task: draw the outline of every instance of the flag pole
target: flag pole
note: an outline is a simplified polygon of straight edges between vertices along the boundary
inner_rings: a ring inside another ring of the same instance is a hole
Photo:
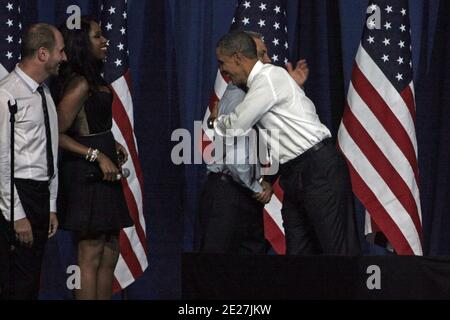
[[[121,299],[127,301],[125,300],[129,300],[128,295],[127,289],[125,288],[121,290]]]

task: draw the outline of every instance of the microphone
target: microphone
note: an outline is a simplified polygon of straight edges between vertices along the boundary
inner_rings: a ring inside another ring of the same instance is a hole
[[[102,170],[96,169],[98,170],[94,170],[87,172],[85,176],[86,180],[91,181],[89,182],[99,181],[103,179],[103,173],[100,171]],[[126,168],[122,168],[116,176],[115,179],[117,181],[123,178],[127,179],[130,175],[130,170]]]
[[[119,179],[125,178],[125,179],[129,177],[130,175],[130,170],[126,168],[122,168],[118,174],[116,176],[116,180],[121,180]]]

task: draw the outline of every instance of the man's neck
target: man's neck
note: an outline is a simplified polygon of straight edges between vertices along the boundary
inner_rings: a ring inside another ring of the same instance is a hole
[[[249,59],[245,65],[244,68],[246,74],[247,80],[249,76],[254,67],[258,60],[257,59],[251,60]]]
[[[46,73],[41,70],[38,70],[38,68],[30,62],[26,60],[22,60],[18,65],[21,70],[37,83],[41,84],[45,81],[47,77]]]
[[[259,60],[257,59],[253,59],[255,60],[248,60],[244,66],[244,71],[246,75],[246,81],[245,86],[248,87],[248,81],[251,73],[256,64]]]

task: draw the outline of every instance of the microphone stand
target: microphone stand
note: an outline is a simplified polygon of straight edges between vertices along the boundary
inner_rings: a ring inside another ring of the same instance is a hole
[[[8,101],[8,105],[10,113],[11,130],[10,137],[10,155],[11,159],[10,166],[10,231],[10,255],[9,264],[10,286],[9,291],[10,299],[14,299],[15,289],[14,291],[15,283],[15,274],[14,269],[16,242],[16,238],[14,224],[14,139],[15,115],[18,111],[16,100],[12,105],[10,100]]]

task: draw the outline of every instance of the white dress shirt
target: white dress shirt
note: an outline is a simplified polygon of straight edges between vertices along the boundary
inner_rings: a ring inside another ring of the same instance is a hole
[[[18,109],[16,116],[14,144],[15,154],[14,172],[16,178],[40,181],[48,181],[46,149],[46,137],[42,99],[37,89],[40,86],[17,66],[14,70],[0,82],[0,209],[6,219],[10,221],[10,116],[8,101],[16,101]],[[56,212],[56,205],[58,182],[57,158],[59,137],[57,115],[55,105],[47,87],[44,84],[44,91],[46,96],[52,141],[52,147],[55,172],[49,183],[50,197],[50,212]],[[15,188],[14,195],[15,221],[27,217]]]
[[[324,139],[332,136],[327,127],[320,122],[314,104],[292,78],[285,69],[258,61],[254,66],[247,80],[248,91],[243,101],[236,107],[235,111],[227,115],[220,115],[214,123],[215,131],[219,134],[225,136],[236,136],[246,132],[256,124],[261,132],[268,131],[267,142],[271,152],[281,164],[293,159]]]

